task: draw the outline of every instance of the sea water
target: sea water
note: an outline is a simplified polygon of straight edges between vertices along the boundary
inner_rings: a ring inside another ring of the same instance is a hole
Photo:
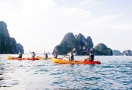
[[[17,60],[8,60],[6,59],[7,55],[5,54],[1,54],[0,57],[0,90],[101,90],[132,90],[132,57],[130,56],[95,56],[95,59],[101,61],[101,64],[97,65],[81,65],[73,64],[75,65],[67,64],[56,64],[51,60],[41,60],[35,61],[21,60],[23,61]],[[82,60],[88,56],[75,56],[74,58],[77,60]],[[24,55],[24,57],[30,57],[30,55]],[[14,56],[18,56],[16,55],[11,55]],[[62,57],[64,56],[60,56],[58,57]],[[52,54],[51,56],[48,57],[52,57]]]

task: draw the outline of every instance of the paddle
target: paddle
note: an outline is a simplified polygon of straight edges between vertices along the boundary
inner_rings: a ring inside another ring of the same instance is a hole
[[[74,52],[75,50],[75,48],[73,48],[71,52]],[[61,59],[65,57],[66,56],[68,55],[66,55],[61,58]],[[67,54],[68,54],[68,53],[67,52]]]

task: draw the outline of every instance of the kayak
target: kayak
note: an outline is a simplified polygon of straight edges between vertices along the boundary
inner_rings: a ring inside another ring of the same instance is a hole
[[[87,60],[83,61],[77,61],[79,60],[73,61],[71,61],[59,59],[52,58],[52,59],[54,63],[65,64],[101,64],[101,62],[96,60],[92,61]]]
[[[19,58],[12,56],[7,56],[7,59],[10,60],[39,60],[39,58],[28,58],[30,57],[26,58]]]

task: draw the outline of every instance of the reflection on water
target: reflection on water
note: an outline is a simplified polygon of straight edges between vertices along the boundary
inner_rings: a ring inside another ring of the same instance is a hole
[[[116,89],[127,90],[125,89],[131,90],[132,88],[132,62],[131,57],[103,57],[99,56],[95,58],[99,60],[103,63],[99,65],[81,65],[73,64],[75,65],[69,64],[65,64],[59,65],[61,64],[55,64],[50,60],[30,61],[6,60],[6,55],[0,55],[0,89],[3,90],[46,90],[44,89],[51,90],[59,90],[66,89],[70,90],[77,89],[83,90],[92,89],[103,89],[107,90]],[[82,56],[83,57],[74,57],[80,59],[86,58]]]
[[[6,63],[2,56],[0,54],[0,87],[11,87],[7,85],[5,85],[7,84],[3,81],[9,78],[5,75],[6,71],[5,66]]]

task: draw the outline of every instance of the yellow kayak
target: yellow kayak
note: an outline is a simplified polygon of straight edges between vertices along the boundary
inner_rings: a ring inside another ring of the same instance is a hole
[[[20,58],[12,56],[7,56],[7,59],[10,60],[39,60],[39,58],[28,58],[30,57],[26,58]]]
[[[36,56],[36,58],[39,58],[41,60],[52,60],[52,58],[44,58],[41,56]]]
[[[61,58],[57,59],[59,58],[55,59],[57,58],[52,58],[52,59],[54,63],[65,64],[101,64],[101,62],[96,60],[92,61],[87,60],[83,61],[76,60],[76,61],[63,60]]]

